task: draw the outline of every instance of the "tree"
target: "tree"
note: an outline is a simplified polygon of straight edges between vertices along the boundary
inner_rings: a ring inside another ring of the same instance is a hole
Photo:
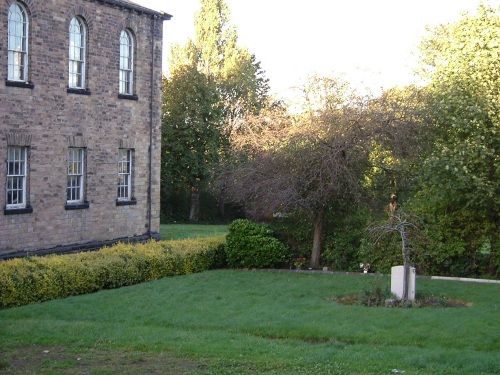
[[[377,242],[384,236],[395,233],[398,234],[401,242],[401,253],[403,260],[404,271],[403,280],[402,299],[406,301],[409,297],[409,282],[412,253],[412,248],[410,244],[410,239],[418,228],[417,224],[420,220],[415,215],[407,214],[402,208],[398,206],[396,199],[396,195],[392,194],[388,209],[389,217],[387,221],[382,223],[374,223],[368,226],[367,229],[371,236],[375,237],[375,242]]]
[[[190,216],[190,221],[197,221],[199,212],[199,191],[201,182],[208,177],[214,165],[219,159],[219,150],[221,142],[221,112],[219,106],[219,96],[214,84],[203,74],[198,72],[195,66],[183,65],[172,72],[171,78],[164,78],[163,87],[162,149],[162,184],[164,189],[168,186],[180,188],[190,187],[192,194]]]
[[[379,197],[385,197],[390,193],[400,196],[410,197],[415,191],[419,167],[432,148],[432,141],[425,120],[425,111],[424,100],[426,96],[426,90],[415,86],[392,88],[392,89],[385,91],[378,97],[371,101],[368,109],[370,120],[375,125],[375,130],[370,157],[371,168],[366,177],[366,183],[370,190],[371,196],[380,204],[385,205],[385,198],[380,201]]]
[[[232,135],[234,150],[238,153],[232,174],[231,194],[233,199],[244,205],[249,212],[269,214],[284,213],[299,210],[307,214],[314,229],[314,234],[310,264],[314,268],[319,267],[323,241],[325,215],[332,202],[339,201],[349,202],[357,199],[362,189],[363,177],[367,164],[370,141],[363,113],[366,101],[353,93],[345,82],[337,78],[321,77],[312,77],[303,90],[307,111],[295,119],[280,108],[268,109],[248,119],[244,126]]]
[[[239,47],[236,28],[230,24],[230,12],[224,0],[201,0],[201,7],[195,18],[196,37],[194,41],[189,38],[185,46],[176,45],[171,48],[170,71],[171,79],[176,73],[184,70],[188,67],[197,71],[213,84],[218,94],[218,107],[220,111],[219,142],[218,159],[223,160],[228,154],[230,130],[238,125],[243,117],[248,113],[258,112],[267,98],[268,86],[268,81],[254,55],[250,54],[247,49]],[[192,189],[191,211],[196,212],[200,189]],[[197,159],[183,156],[189,155],[190,150],[184,149],[183,153],[177,155],[182,158],[181,164],[187,164]],[[164,143],[173,142],[178,143],[180,139],[191,136],[188,129],[186,134],[181,137],[165,139]],[[175,179],[183,179],[177,175],[174,170],[167,172]],[[221,205],[223,208],[223,196],[224,188],[221,188]],[[186,144],[179,143],[175,147],[182,149]],[[191,170],[195,170],[197,165],[191,165]],[[171,164],[163,163],[166,168]],[[206,179],[208,175],[204,174],[202,178]],[[191,219],[196,219],[196,215],[192,215]],[[207,129],[208,134],[213,130]],[[167,80],[166,85],[171,81]]]
[[[195,16],[195,26],[196,36],[194,41],[189,39],[184,47],[177,45],[172,46],[171,68],[186,64],[195,65],[200,73],[204,74],[215,82],[221,98],[226,131],[235,126],[248,113],[254,113],[259,111],[267,100],[269,89],[268,80],[255,55],[251,54],[247,49],[238,45],[238,36],[236,28],[230,23],[230,11],[224,0],[200,0],[201,7]]]
[[[426,216],[432,229],[428,233],[442,249],[442,260],[459,257],[471,263],[467,272],[477,272],[477,262],[481,251],[490,252],[490,273],[499,267],[500,199],[500,180],[499,176],[500,154],[500,82],[498,78],[500,73],[500,11],[481,4],[476,14],[466,14],[458,22],[437,27],[421,44],[423,75],[430,81],[429,90],[430,94],[427,105],[434,136],[434,152],[426,159],[422,173],[422,184],[419,208]]]

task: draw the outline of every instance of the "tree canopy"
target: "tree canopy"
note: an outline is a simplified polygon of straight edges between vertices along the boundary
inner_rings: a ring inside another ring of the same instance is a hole
[[[238,46],[236,28],[230,24],[230,14],[229,9],[223,0],[200,0],[201,7],[195,18],[196,40],[189,39],[184,46],[177,45],[172,47],[170,63],[170,75],[164,79],[163,130],[163,150],[162,171],[164,186],[162,195],[166,200],[171,191],[165,191],[169,185],[179,187],[187,183],[192,192],[191,197],[190,220],[197,221],[199,214],[200,187],[207,179],[211,170],[225,156],[230,131],[243,117],[246,113],[258,112],[266,99],[268,87],[264,73],[254,55],[250,54],[247,49]]]
[[[481,4],[476,14],[467,14],[458,22],[441,26],[433,30],[421,45],[422,58],[425,75],[429,80],[427,105],[430,123],[434,136],[434,151],[425,161],[422,176],[422,189],[419,193],[421,208],[434,224],[429,234],[435,238],[441,238],[442,253],[468,254],[472,268],[480,251],[490,251],[493,260],[499,243],[500,223],[500,82],[498,78],[500,71],[500,11]]]
[[[204,178],[208,175],[207,166],[217,161],[221,135],[220,130],[220,122],[219,97],[214,85],[205,76],[189,66],[185,66],[177,71],[171,78],[164,78],[163,117],[163,128],[164,142],[163,146],[165,170],[176,176],[170,183],[190,186],[193,180]]]
[[[374,98],[360,95],[337,76],[311,76],[302,89],[302,112],[291,114],[284,106],[269,100],[267,79],[255,56],[239,46],[236,29],[230,23],[230,11],[223,0],[201,0],[201,7],[196,16],[196,39],[172,49],[171,74],[165,78],[164,103],[164,179],[189,187],[192,191],[204,181],[212,181],[214,166],[224,170],[220,183],[221,199],[229,190],[231,200],[243,206],[246,214],[260,219],[299,213],[313,229],[310,266],[319,267],[325,234],[325,218],[360,227],[383,217],[388,197],[396,193],[407,212],[421,217],[422,237],[415,241],[414,260],[429,272],[458,275],[497,274],[499,269],[500,203],[499,155],[500,137],[500,10],[482,4],[475,14],[465,14],[460,21],[431,29],[421,44],[421,72],[427,83],[424,87],[413,86],[393,88]],[[359,252],[352,252],[349,262],[355,257],[373,257],[361,261],[388,266],[394,259],[389,253],[392,240],[388,239],[377,249],[362,241],[357,228],[349,228],[351,237],[329,243],[346,243],[355,237]],[[363,208],[354,208],[361,201]]]
[[[325,214],[331,202],[356,200],[362,188],[363,176],[366,169],[370,141],[363,115],[364,101],[353,93],[344,81],[327,77],[313,77],[304,88],[309,109],[301,116],[293,117],[284,113],[280,108],[263,112],[246,123],[233,137],[234,150],[240,154],[233,170],[232,183],[232,197],[245,205],[248,210],[257,213],[270,215],[279,213],[284,214],[296,210],[306,213],[314,229],[314,236],[311,259],[311,267],[318,267],[321,255]]]

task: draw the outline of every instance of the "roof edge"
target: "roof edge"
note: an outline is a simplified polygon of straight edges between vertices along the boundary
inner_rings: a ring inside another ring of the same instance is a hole
[[[144,13],[149,15],[156,16],[165,21],[170,20],[173,16],[169,14],[161,11],[156,11],[131,2],[130,1],[118,0],[103,0],[103,2],[114,5],[122,6],[122,7],[140,12],[140,13]]]

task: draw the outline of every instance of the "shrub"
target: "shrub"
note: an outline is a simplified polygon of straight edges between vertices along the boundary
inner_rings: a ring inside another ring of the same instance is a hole
[[[359,271],[359,263],[367,261],[359,255],[360,245],[365,233],[363,229],[370,220],[370,211],[366,208],[339,202],[330,207],[325,218],[323,250],[321,257],[321,264],[334,270],[345,271]],[[301,257],[310,258],[313,239],[313,226],[305,214],[300,212],[293,212],[281,218],[273,219],[270,225],[277,237],[293,250],[295,257]],[[371,258],[367,258],[372,265]]]
[[[275,218],[269,223],[270,227],[273,232],[275,237],[277,238],[290,248],[293,253],[293,258],[301,257],[310,258],[313,239],[313,227],[307,217],[302,213],[296,211],[283,216]]]
[[[370,307],[373,306],[385,306],[385,301],[389,299],[396,300],[395,296],[391,292],[389,287],[382,288],[381,286],[377,286],[375,289],[371,290],[367,289],[362,291],[362,292],[359,296],[359,304]]]
[[[368,263],[373,264],[370,258],[365,259],[359,255],[362,240],[365,234],[364,229],[370,219],[371,214],[367,207],[355,205],[340,204],[339,206],[329,211],[328,218],[329,219],[328,230],[325,236],[324,249],[322,256],[322,263],[331,269],[336,270],[356,272],[359,268],[359,263]]]
[[[130,285],[174,275],[186,274],[206,270],[222,264],[221,260],[224,256],[224,237],[219,237],[157,242],[151,241],[145,244],[127,244],[121,243],[96,251],[65,255],[51,255],[43,257],[36,256],[0,261],[0,308],[24,305],[60,298]]]
[[[226,238],[227,242],[227,262],[229,267],[236,268],[265,268],[280,267],[290,260],[291,255],[287,247],[281,242],[277,238],[273,237],[273,233],[267,225],[254,223],[248,220],[243,219],[239,219],[231,223],[228,228],[229,232]]]

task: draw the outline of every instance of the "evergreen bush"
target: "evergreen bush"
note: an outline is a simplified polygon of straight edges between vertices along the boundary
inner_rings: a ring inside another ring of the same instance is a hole
[[[273,236],[272,230],[265,224],[258,224],[245,219],[237,219],[230,224],[228,228],[229,233],[226,237],[227,242],[226,246],[228,266],[232,268],[272,268],[284,266],[291,259],[291,253],[283,243]]]

